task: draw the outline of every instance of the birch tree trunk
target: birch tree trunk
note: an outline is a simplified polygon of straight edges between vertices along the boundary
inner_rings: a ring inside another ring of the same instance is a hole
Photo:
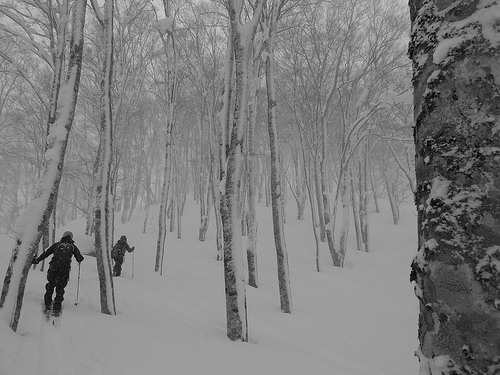
[[[311,221],[315,242],[315,257],[316,271],[320,273],[319,257],[320,241],[315,222],[315,218],[317,217],[315,210],[314,196],[311,185],[313,182],[310,164],[306,157],[304,137],[302,133],[302,130],[299,125],[299,133],[302,151],[301,151],[303,163],[303,167],[304,181],[307,191],[309,199],[311,215]]]
[[[65,0],[61,2],[61,12],[60,23],[57,29],[57,47],[56,45],[53,32],[54,28],[54,18],[52,1],[50,0],[48,2],[49,21],[51,25],[50,32],[50,45],[52,53],[54,72],[53,78],[51,86],[50,101],[48,123],[48,131],[50,131],[50,127],[54,124],[56,120],[59,94],[61,88],[63,71],[64,69],[64,57],[68,20],[67,20],[69,4],[68,3],[69,0]]]
[[[184,178],[181,182],[181,172],[180,174],[181,166],[178,164],[182,163],[178,160],[173,162],[177,164],[176,169],[175,178],[175,182],[176,188],[175,188],[177,215],[176,214],[177,222],[177,239],[181,239],[182,228],[182,224],[183,208],[186,196],[185,192],[187,188],[184,183]],[[182,169],[186,169],[183,166]]]
[[[412,263],[411,280],[415,282],[415,292],[420,302],[419,333],[420,346],[418,352],[421,375],[456,374],[492,375],[500,373],[500,213],[500,131],[500,78],[500,32],[498,28],[500,5],[498,1],[466,1],[452,2],[443,0],[423,1],[411,0],[410,5],[413,28],[409,51],[413,64],[415,135],[419,249]]]
[[[371,165],[369,174],[371,190],[374,203],[375,207],[375,211],[376,213],[380,213],[380,208],[378,200],[378,196],[377,189],[375,184],[375,180],[374,176],[375,172],[374,173],[373,168]]]
[[[369,243],[369,230],[368,207],[368,164],[369,152],[368,141],[366,145],[360,166],[359,181],[360,179],[359,186],[360,193],[359,204],[359,210],[360,218],[361,234],[363,249],[361,249],[368,253],[370,248]]]
[[[216,260],[221,262],[223,258],[223,233],[222,229],[221,208],[221,195],[218,184],[220,183],[220,171],[217,176],[214,170],[216,165],[215,160],[212,160],[210,168],[211,179],[210,182],[213,200],[214,200],[214,204],[213,204],[215,220],[216,228],[216,249],[217,247]],[[218,155],[219,159],[220,159],[222,155]],[[220,154],[220,147],[218,147],[219,152]],[[215,159],[212,155],[211,159]]]
[[[163,181],[160,202],[158,228],[158,232],[157,249],[155,263],[155,272],[159,272],[163,275],[163,261],[165,249],[165,242],[167,230],[167,213],[169,185],[171,176],[171,165],[172,143],[172,136],[171,129],[167,124],[166,146],[164,162]],[[170,220],[173,225],[175,214],[172,208]],[[173,231],[172,227],[171,231]]]
[[[320,230],[320,238],[321,242],[326,241],[326,235],[325,214],[325,208],[323,199],[323,195],[321,191],[321,187],[322,185],[321,180],[320,161],[318,155],[315,155],[313,167],[314,166],[315,189],[318,211],[318,215]]]
[[[277,256],[278,279],[279,285],[281,310],[286,313],[291,313],[291,293],[287,250],[284,233],[282,203],[281,173],[279,159],[279,147],[277,139],[276,98],[274,59],[274,47],[278,17],[278,1],[273,1],[269,19],[269,34],[264,43],[264,47],[267,52],[266,67],[267,104],[268,128],[270,145],[271,167],[271,188],[272,210],[274,238]]]
[[[168,108],[166,130],[165,155],[165,162],[163,174],[163,181],[160,205],[158,228],[158,232],[157,247],[155,263],[155,272],[159,272],[163,275],[163,261],[165,249],[166,229],[166,213],[168,198],[168,191],[170,176],[172,149],[172,142],[174,123],[174,114],[176,97],[175,96],[177,76],[177,67],[174,35],[172,30],[166,31],[166,37],[159,28],[160,36],[162,40],[165,54],[167,55],[168,71],[166,86],[167,97],[166,98]],[[166,20],[171,18],[170,3],[168,0],[163,1]],[[171,48],[167,47],[169,39],[171,43]]]
[[[357,192],[354,185],[354,177],[351,171],[350,181],[351,203],[353,214],[353,222],[356,235],[356,242],[358,251],[361,251],[363,247],[362,242],[361,230],[360,205],[360,192]]]
[[[59,92],[63,93],[59,108],[59,115],[50,132],[48,139],[48,148],[46,154],[47,165],[40,184],[40,194],[30,205],[23,216],[19,220],[17,237],[4,281],[0,298],[0,308],[10,327],[13,331],[17,331],[28,273],[33,259],[37,251],[44,224],[50,218],[57,195],[62,173],[67,142],[73,121],[79,86],[84,38],[83,34],[86,6],[86,0],[76,2],[73,12],[72,21],[72,32],[66,82]]]
[[[202,182],[200,189],[203,193],[200,193],[200,220],[199,237],[199,241],[205,241],[209,225],[210,212],[211,208],[211,203],[210,182],[209,177],[205,177],[206,180]]]
[[[101,91],[101,144],[99,156],[99,168],[97,176],[97,189],[95,213],[95,250],[100,289],[101,312],[105,314],[116,315],[116,311],[111,266],[110,252],[112,245],[112,229],[113,211],[111,193],[111,173],[113,145],[113,134],[111,92],[113,65],[113,22],[114,4],[113,0],[105,0],[102,17],[102,26],[104,41],[104,59],[102,72]]]
[[[339,237],[338,256],[340,263],[335,265],[343,268],[345,256],[347,251],[347,246],[348,236],[350,225],[350,193],[349,176],[347,170],[343,177],[342,186],[341,200],[342,204],[342,215],[341,232]]]
[[[128,168],[124,167],[126,168],[123,168],[123,191],[122,196],[123,196],[122,200],[123,202],[122,209],[121,222],[122,224],[126,223],[129,213],[130,204],[131,198],[131,180],[129,176],[130,173]]]
[[[258,22],[262,13],[263,0],[258,0],[255,6],[252,19],[243,25],[241,20],[243,5],[243,0],[238,1],[230,1],[226,3],[230,21],[230,36],[234,53],[235,71],[235,95],[232,126],[229,146],[227,154],[227,163],[224,200],[221,205],[224,241],[224,266],[227,322],[227,335],[232,340],[248,341],[245,281],[243,266],[242,241],[241,235],[240,184],[242,178],[243,160],[243,139],[247,125],[248,91],[249,59]]]
[[[145,183],[144,181],[146,191],[145,206],[145,210],[146,212],[143,224],[143,235],[144,233],[145,235],[148,222],[150,210],[151,200],[152,202],[151,185],[151,171],[149,167],[148,166],[148,159],[145,152],[143,151],[142,150],[142,155],[144,164],[145,172]]]
[[[257,235],[258,223],[256,217],[256,201],[255,194],[256,190],[255,169],[255,130],[257,110],[257,89],[258,73],[252,82],[252,86],[250,90],[251,94],[251,102],[249,106],[250,111],[249,118],[249,124],[247,144],[247,170],[248,182],[247,200],[248,204],[247,221],[248,230],[247,237],[247,246],[246,251],[247,255],[248,277],[248,284],[253,287],[258,288],[257,249]]]
[[[176,225],[176,213],[177,211],[175,205],[176,207],[176,201],[172,196],[169,201],[168,208],[167,207],[166,211],[167,219],[168,217],[170,223],[169,228],[169,232],[172,233],[174,232]]]
[[[198,123],[199,123],[199,134],[200,144],[195,146],[197,151],[199,147],[199,156],[198,163],[200,171],[199,174],[200,208],[200,216],[199,241],[205,241],[207,232],[209,227],[209,223],[211,206],[210,193],[211,189],[210,186],[211,182],[210,167],[209,165],[205,165],[204,161],[208,159],[209,161],[211,134],[210,123],[205,121],[205,117],[208,117],[208,106],[206,102],[206,98],[202,97],[200,99],[200,111]],[[207,137],[207,133],[209,136],[209,143],[206,148],[202,141],[203,137]]]
[[[90,236],[94,233],[95,229],[95,213],[97,190],[97,176],[99,169],[99,156],[101,152],[100,148],[102,147],[100,142],[99,145],[96,159],[93,166],[92,182],[91,193],[89,194],[87,206],[86,223],[85,234]]]
[[[304,220],[304,213],[306,204],[306,200],[307,194],[305,185],[306,185],[304,176],[300,166],[301,160],[300,156],[296,155],[294,157],[295,183],[295,190],[294,194],[296,199],[297,207],[297,220]],[[297,150],[298,153],[301,153],[303,151]]]
[[[223,213],[225,202],[225,187],[228,149],[229,141],[229,137],[232,120],[231,111],[231,104],[233,100],[233,87],[234,65],[234,53],[232,39],[228,38],[225,58],[224,87],[224,91],[222,97],[222,107],[219,113],[220,125],[218,130],[219,146],[218,150],[219,162],[219,183],[217,187],[217,197],[218,202],[216,206],[219,208],[219,212],[217,221],[217,260],[222,261],[224,258],[224,236]]]
[[[69,0],[62,1],[60,5],[59,24],[56,29],[54,22],[56,18],[55,9],[52,5],[52,1],[48,0],[49,35],[49,40],[54,72],[52,77],[51,90],[49,98],[49,112],[47,126],[47,140],[51,129],[56,121],[60,89],[63,83],[64,65],[64,53],[66,52],[67,34],[67,29],[69,18]],[[49,237],[50,218],[43,223],[42,238],[42,248],[45,249],[51,245]],[[55,218],[55,208],[57,205],[57,195],[52,203],[53,209],[51,215]],[[43,271],[45,263],[44,261],[41,266],[41,270]],[[57,31],[57,41],[54,35],[54,31]],[[46,144],[45,152],[48,148],[48,144]]]
[[[393,222],[396,226],[399,222],[399,211],[396,199],[394,188],[392,183],[388,175],[389,171],[385,171],[382,167],[381,170],[383,172],[385,185],[386,185],[386,189],[391,210],[393,221]]]

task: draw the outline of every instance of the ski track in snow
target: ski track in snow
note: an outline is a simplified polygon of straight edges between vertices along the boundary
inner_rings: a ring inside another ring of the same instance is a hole
[[[42,314],[40,326],[40,344],[38,350],[39,360],[38,375],[66,375],[75,374],[70,369],[66,361],[68,355],[67,351],[68,347],[65,343],[65,333],[61,327],[61,317],[57,318],[58,322],[53,326],[53,317],[50,317],[48,321],[46,321],[46,317]]]
[[[40,326],[37,367],[37,375],[54,375],[103,374],[108,373],[102,369],[103,359],[96,353],[91,342],[87,336],[89,330],[86,326],[83,316],[78,311],[74,311],[79,307],[75,307],[74,309],[66,308],[60,316],[56,318],[52,316],[48,319],[42,314]]]

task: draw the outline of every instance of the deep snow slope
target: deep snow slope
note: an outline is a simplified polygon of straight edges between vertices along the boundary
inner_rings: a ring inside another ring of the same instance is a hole
[[[78,268],[75,261],[65,296],[64,312],[57,328],[45,323],[41,314],[41,302],[44,290],[45,274],[37,270],[30,272],[18,334],[11,332],[5,320],[0,321],[0,375],[54,374],[95,375],[181,374],[228,375],[321,375],[409,375],[418,373],[418,363],[413,353],[417,346],[417,302],[408,278],[411,259],[416,250],[416,217],[412,204],[405,206],[399,226],[392,225],[388,206],[383,213],[370,215],[371,253],[360,253],[350,246],[344,269],[333,268],[325,243],[321,245],[321,273],[315,271],[315,247],[310,220],[296,221],[294,207],[290,204],[285,231],[289,255],[293,314],[280,313],[270,208],[258,206],[259,228],[258,250],[259,288],[246,287],[250,343],[231,342],[225,335],[225,308],[223,264],[217,261],[212,217],[210,231],[205,242],[198,242],[199,209],[188,201],[184,217],[182,240],[173,233],[168,234],[163,276],[153,272],[157,235],[157,217],[151,214],[147,234],[142,234],[144,212],[137,212],[132,221],[123,225],[117,219],[115,237],[125,234],[136,248],[135,255],[127,254],[122,276],[114,279],[117,317],[100,314],[99,289],[95,258],[87,256],[81,267],[79,302],[75,307]],[[84,236],[84,221],[78,220],[57,231],[73,230],[77,244],[84,253],[92,249],[92,239]],[[0,236],[0,275],[4,277],[13,241],[7,236]]]

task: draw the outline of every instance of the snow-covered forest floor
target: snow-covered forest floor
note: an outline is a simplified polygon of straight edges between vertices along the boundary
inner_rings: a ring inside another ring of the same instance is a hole
[[[418,305],[409,280],[409,266],[416,249],[416,215],[412,203],[408,202],[402,209],[400,225],[393,225],[388,205],[383,206],[383,213],[370,215],[371,253],[359,253],[350,245],[344,269],[333,268],[325,243],[321,250],[321,273],[315,271],[315,245],[309,216],[303,221],[296,220],[293,204],[289,206],[285,232],[289,256],[293,310],[291,316],[280,312],[270,208],[258,205],[259,230],[258,249],[259,289],[247,287],[249,343],[231,342],[226,336],[223,264],[216,261],[213,219],[206,242],[198,242],[199,209],[188,200],[183,221],[183,238],[179,240],[174,233],[168,233],[163,277],[153,272],[157,235],[157,218],[151,214],[147,234],[142,234],[144,212],[136,212],[132,221],[122,225],[116,219],[115,238],[125,233],[130,245],[136,247],[132,278],[132,254],[127,254],[122,276],[114,279],[117,316],[100,314],[99,289],[95,257],[87,256],[81,267],[79,304],[75,307],[78,267],[74,260],[59,326],[55,328],[43,321],[41,309],[46,273],[30,271],[18,333],[12,333],[5,321],[0,321],[0,375],[56,374],[67,375],[147,375],[151,374],[236,375],[409,375],[418,373],[418,362],[413,353],[417,346],[417,325]],[[92,249],[92,240],[84,235],[84,222],[82,218],[58,230],[58,237],[65,229],[74,231],[76,244],[84,253]],[[13,241],[5,235],[0,237],[0,272],[3,280]],[[351,228],[351,245],[355,234]]]

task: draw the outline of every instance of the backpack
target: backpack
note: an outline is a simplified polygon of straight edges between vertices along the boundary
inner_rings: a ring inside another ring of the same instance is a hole
[[[111,255],[112,259],[115,259],[119,257],[120,255],[120,247],[118,243],[116,243],[113,247],[111,251]]]
[[[58,246],[54,250],[52,259],[50,263],[51,267],[62,271],[67,269],[69,271],[70,266],[73,253],[73,244],[66,242],[60,242]]]

